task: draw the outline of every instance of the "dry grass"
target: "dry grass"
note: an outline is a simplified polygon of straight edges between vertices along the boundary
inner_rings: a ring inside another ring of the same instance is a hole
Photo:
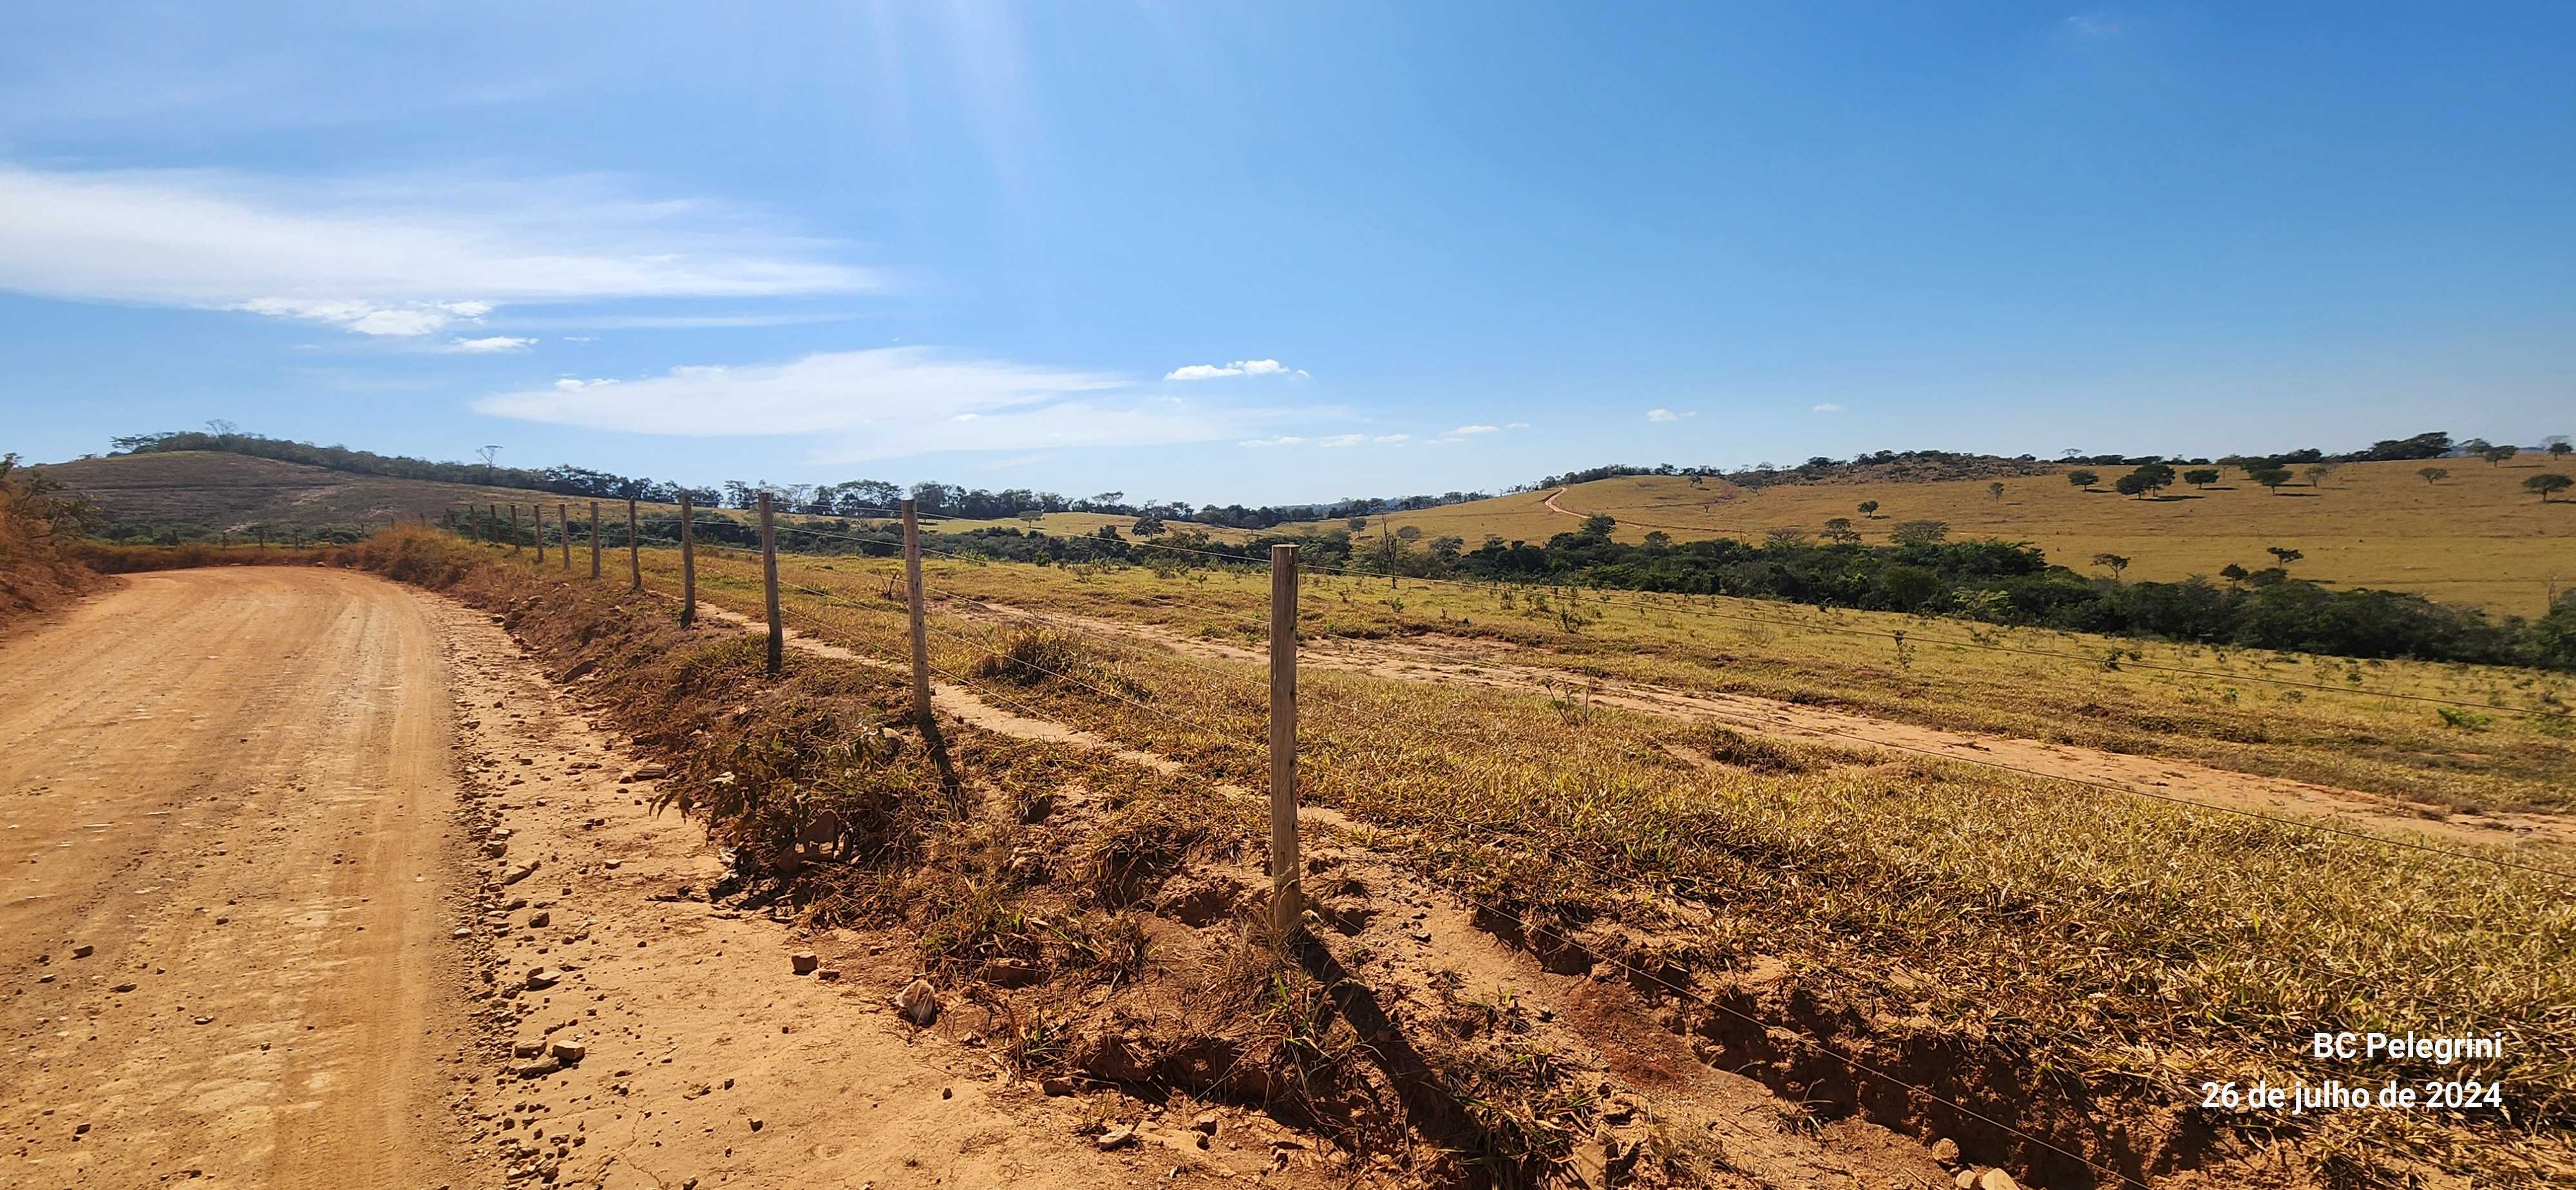
[[[2349,1074],[2304,1059],[2297,1042],[2313,1029],[2511,1033],[2506,1075],[2518,1123],[2387,1113],[2303,1120],[2320,1170],[2384,1184],[2416,1157],[2516,1184],[2546,1143],[2515,1132],[2576,1124],[2576,910],[2557,879],[2359,843],[1949,762],[1871,756],[1866,749],[1782,753],[1680,731],[1668,720],[1488,689],[1436,686],[1316,670],[1301,745],[1306,796],[1403,838],[1407,863],[1510,912],[1539,912],[1612,948],[1651,939],[1661,958],[1706,973],[1783,963],[1798,987],[1853,1021],[1925,1019],[1931,1035],[1878,1041],[2004,1056],[2021,1068],[2073,1077],[2105,1100],[2160,1108],[2197,1102],[2196,1081]],[[2390,777],[2435,773],[2443,755],[2464,767],[2452,780],[2531,804],[2563,804],[2564,741],[2501,718],[2462,756],[2464,735],[2419,705],[2154,674],[2129,667],[2139,658],[2344,684],[2345,664],[1920,624],[1906,660],[1804,630],[1875,619],[1842,615],[1751,624],[1602,605],[1577,634],[1481,591],[1317,581],[1306,595],[1313,634],[1406,635],[1439,629],[1570,651],[1513,660],[1619,671],[2033,733],[2077,732],[2259,768],[2297,768],[2370,745],[2384,755],[2347,758],[2349,771]],[[1009,687],[1013,697],[1068,723],[1183,762],[1204,776],[1258,784],[1265,703],[1256,669],[1115,644],[1116,667],[1145,694],[1136,702],[1066,682]],[[936,563],[933,589],[1225,637],[1258,619],[1254,579]],[[790,596],[797,626],[866,652],[899,656],[902,616],[866,563],[782,563],[794,583],[833,593]],[[2559,695],[2558,678],[2395,663],[2354,667],[2369,686],[2532,702]],[[996,651],[979,622],[934,617],[933,665],[967,674]],[[701,564],[703,596],[750,608],[748,566]],[[1971,635],[2074,652],[2075,662],[1979,651]],[[1679,920],[1641,906],[1640,889],[1665,890],[1697,906]],[[1670,755],[1667,743],[1728,762],[1698,767]],[[2534,846],[2525,857],[2568,867],[2576,857]],[[2123,669],[2091,660],[2118,648]]]
[[[2520,488],[2524,478],[2547,471],[2571,473],[2571,465],[2526,455],[2495,467],[2476,460],[2440,460],[2450,477],[2431,485],[2415,474],[2425,462],[2343,464],[2313,488],[2303,479],[2272,494],[2228,467],[2221,482],[2204,491],[2179,486],[2155,500],[2131,500],[2107,490],[2123,467],[2088,467],[2104,479],[2101,491],[2078,490],[2061,475],[2008,478],[1998,500],[1983,479],[1938,482],[1780,485],[1748,490],[1712,479],[1696,487],[1685,477],[1622,477],[1575,485],[1557,498],[1571,512],[1609,514],[1621,524],[1614,536],[1631,543],[1659,530],[1680,541],[1721,536],[1759,542],[1775,527],[1818,532],[1831,517],[1851,518],[1865,541],[1884,544],[1891,526],[1919,518],[1944,521],[1956,537],[1996,537],[2039,544],[2052,561],[2084,570],[2100,552],[2132,558],[2128,580],[2172,580],[2216,573],[2231,562],[2255,569],[2271,563],[2265,548],[2278,545],[2303,551],[2294,574],[2340,586],[2412,590],[2439,600],[2529,616],[2547,611],[2547,592],[2576,582],[2576,501],[2542,502]],[[1535,492],[1395,516],[1395,524],[1418,526],[1427,537],[1455,533],[1473,548],[1489,534],[1539,543],[1580,523],[1543,506],[1549,492]],[[1856,512],[1859,502],[1879,501],[1874,518]]]
[[[1305,589],[1302,628],[1308,639],[1468,640],[1500,650],[1511,664],[1561,673],[1576,688],[1595,676],[1634,679],[1685,690],[1756,695],[1899,721],[2138,754],[2171,756],[2240,771],[2318,781],[2434,806],[2495,810],[2575,807],[2576,734],[2566,719],[2576,677],[2510,668],[2344,659],[2183,645],[1744,600],[1476,587],[1312,576]],[[1268,575],[1200,570],[1161,576],[1145,568],[979,565],[935,559],[928,566],[934,595],[1126,623],[1190,637],[1257,647],[1267,628]],[[783,582],[888,610],[894,561],[781,558]],[[703,589],[753,597],[757,573],[749,561],[701,561]],[[2362,692],[2461,700],[2484,722],[2443,716],[2438,705]],[[647,551],[648,577],[672,590],[677,558]],[[973,635],[982,629],[950,621],[944,630]]]

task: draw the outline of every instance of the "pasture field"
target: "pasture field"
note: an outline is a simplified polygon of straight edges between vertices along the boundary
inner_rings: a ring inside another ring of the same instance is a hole
[[[2201,650],[1737,601],[1641,600],[1315,575],[1301,593],[1309,656],[1299,754],[1307,801],[1344,815],[1368,846],[1513,919],[1606,946],[1650,948],[1675,969],[1728,980],[1749,972],[1848,1032],[1835,1043],[1920,1076],[1937,1091],[1998,1105],[1997,1071],[2081,1081],[2096,1112],[2139,1112],[2130,1141],[2090,1141],[2102,1155],[2170,1127],[2207,1079],[2331,1077],[2292,1043],[2319,1028],[2509,1031],[2518,1123],[2402,1112],[2329,1114],[2294,1126],[2302,1162],[2347,1185],[2397,1184],[2418,1160],[2516,1185],[2541,1185],[2571,1168],[2562,1130],[2576,1114],[2576,1042],[2562,1011],[2576,996],[2567,878],[2576,850],[2468,807],[2553,825],[2569,806],[2563,676]],[[1264,688],[1257,649],[1267,575],[1122,567],[1047,568],[938,559],[929,564],[932,666],[943,682],[1243,788],[1263,780]],[[2428,850],[2310,829],[2298,813],[2251,817],[1857,739],[1772,738],[1762,725],[1663,713],[1595,693],[1628,681],[1749,695],[1883,720],[1975,729],[1999,746],[2017,740],[2135,753],[2377,792],[2389,805],[2360,834],[2427,844]],[[788,624],[865,657],[900,658],[905,620],[895,564],[885,560],[781,558]],[[1410,644],[1448,664],[1560,677],[1537,685],[1452,680],[1438,665],[1333,665],[1337,652]],[[702,556],[701,598],[757,617],[757,556]],[[648,554],[648,586],[675,590],[676,558]],[[2046,1094],[2028,1093],[2016,1121],[2044,1127]]]
[[[1789,484],[1746,489],[1713,478],[1695,486],[1687,477],[1624,477],[1396,515],[1395,525],[1419,527],[1427,538],[1454,533],[1474,549],[1488,534],[1539,543],[1579,525],[1579,515],[1608,514],[1620,523],[1613,536],[1633,543],[1658,530],[1680,541],[1720,536],[1757,542],[1775,528],[1817,534],[1831,517],[1849,517],[1865,543],[1885,544],[1893,526],[1922,518],[1946,522],[1953,538],[1995,537],[2038,544],[2053,562],[2094,574],[2093,556],[2107,552],[2132,559],[2124,578],[2165,581],[2215,573],[2232,562],[2255,570],[2271,564],[2267,546],[2299,549],[2294,575],[2337,585],[2414,591],[2438,600],[2528,616],[2545,612],[2550,591],[2576,584],[2576,500],[2541,501],[2521,488],[2523,479],[2546,472],[2576,474],[2576,464],[2526,454],[2496,466],[2475,459],[2344,464],[2311,487],[2304,477],[2271,493],[2226,467],[2221,482],[2201,490],[2179,485],[2152,499],[2130,499],[2108,489],[2125,467],[2089,467],[2103,479],[2097,490],[2077,489],[2063,475],[1913,483]],[[2446,469],[2449,476],[2431,484],[2416,473],[2427,465]],[[1874,515],[1857,512],[1858,503],[1878,501]],[[1990,481],[2004,485],[2000,499],[1988,490]]]

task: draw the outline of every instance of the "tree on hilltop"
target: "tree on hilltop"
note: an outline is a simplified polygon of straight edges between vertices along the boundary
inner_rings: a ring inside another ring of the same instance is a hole
[[[2480,453],[2481,457],[2493,467],[2516,456],[2519,452],[2518,447],[2507,445],[2497,445],[2488,447]]]
[[[2446,468],[2429,466],[2419,469],[2416,473],[2430,485],[2436,484],[2441,480],[2447,478],[2450,474]]]

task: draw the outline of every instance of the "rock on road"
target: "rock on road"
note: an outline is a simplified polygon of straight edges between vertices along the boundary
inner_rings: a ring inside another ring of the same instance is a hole
[[[202,1177],[215,1186],[438,1185],[448,1180],[443,1056],[458,1052],[455,958],[444,945],[445,896],[459,877],[444,662],[421,600],[374,577],[312,568],[248,567],[132,576],[122,590],[0,639],[0,873],[0,1139],[10,1156],[7,1184],[123,1187]]]

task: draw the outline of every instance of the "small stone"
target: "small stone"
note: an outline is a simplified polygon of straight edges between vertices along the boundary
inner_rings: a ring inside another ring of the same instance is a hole
[[[2019,1183],[2001,1169],[1988,1169],[1981,1175],[1976,1183],[1977,1190],[2019,1190]]]
[[[791,964],[794,975],[802,975],[811,974],[819,968],[819,957],[812,951],[800,951],[791,955]]]
[[[917,978],[905,987],[894,999],[894,1005],[902,1016],[920,1026],[927,1026],[935,1020],[938,1014],[938,998],[934,988],[924,979]]]
[[[530,915],[526,923],[527,926],[533,928],[544,927],[550,924],[550,912],[541,910]]]
[[[556,986],[560,981],[560,975],[545,969],[539,969],[530,972],[526,978],[525,987],[531,990],[544,990]]]
[[[117,993],[128,993],[134,991],[138,985],[131,982],[124,982],[112,986],[111,991]]]
[[[764,1126],[764,1120],[758,1117],[754,1117],[749,1120],[749,1126],[751,1131],[756,1132],[761,1131]]]
[[[1096,1144],[1099,1149],[1105,1151],[1120,1149],[1132,1144],[1136,1136],[1135,1130],[1131,1127],[1122,1125],[1108,1129],[1097,1138]]]
[[[544,1053],[545,1043],[540,1040],[522,1040],[514,1043],[512,1056],[525,1059],[538,1057]]]
[[[1935,1161],[1945,1166],[1955,1166],[1960,1159],[1961,1151],[1956,1141],[1945,1137],[1935,1140],[1930,1149],[1931,1155]]]
[[[1077,1087],[1073,1079],[1063,1075],[1055,1075],[1044,1078],[1041,1083],[1041,1089],[1045,1095],[1053,1097],[1069,1096],[1076,1093]]]
[[[1203,1111],[1193,1118],[1191,1126],[1194,1130],[1206,1135],[1213,1136],[1219,1131],[1220,1117],[1216,1111]]]
[[[536,865],[533,861],[526,864],[515,866],[506,871],[502,878],[502,884],[506,886],[513,885],[533,875],[536,870]]]
[[[193,1017],[193,1023],[200,1026],[210,1024],[213,1018],[206,1015],[198,1015]]]
[[[72,947],[71,953],[73,958],[77,959],[89,957],[94,951],[93,945],[85,944],[80,944]]]
[[[1978,1171],[1972,1168],[1960,1170],[1954,1177],[1954,1187],[1958,1190],[1975,1190]]]
[[[550,1048],[551,1057],[568,1066],[578,1064],[586,1057],[586,1045],[577,1042],[565,1041],[555,1041]]]
[[[839,980],[842,974],[838,968],[819,968],[814,974],[817,980],[829,982]]]
[[[554,1058],[549,1056],[520,1064],[512,1068],[512,1073],[523,1079],[532,1079],[539,1078],[559,1072],[564,1064]]]

